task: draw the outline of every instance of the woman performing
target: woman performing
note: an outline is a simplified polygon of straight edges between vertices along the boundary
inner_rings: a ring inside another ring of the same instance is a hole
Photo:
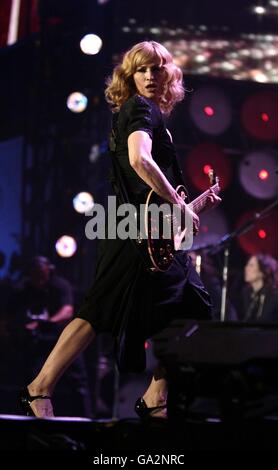
[[[120,371],[141,372],[145,366],[144,341],[160,331],[176,318],[210,319],[211,305],[209,296],[191,263],[190,258],[184,250],[175,251],[170,267],[165,271],[148,269],[134,240],[118,238],[114,239],[107,238],[99,241],[99,252],[95,280],[80,310],[64,330],[37,377],[22,392],[21,403],[26,413],[40,417],[53,417],[51,398],[55,385],[68,366],[91,342],[101,332],[111,332],[116,341],[116,356]],[[113,139],[111,156],[114,170],[113,182],[119,203],[128,202],[136,207],[145,201],[151,189],[166,202],[180,207],[182,214],[192,219],[193,233],[198,232],[199,218],[176,190],[177,185],[183,184],[170,134],[164,124],[163,115],[168,115],[176,103],[182,100],[184,96],[181,71],[174,63],[171,55],[159,42],[147,41],[136,45],[126,52],[121,63],[116,66],[105,90],[106,98],[113,111]],[[148,388],[135,404],[135,410],[140,417],[165,417],[167,400],[167,378],[162,367],[158,365]],[[215,207],[221,200],[211,189],[206,198],[206,207]]]

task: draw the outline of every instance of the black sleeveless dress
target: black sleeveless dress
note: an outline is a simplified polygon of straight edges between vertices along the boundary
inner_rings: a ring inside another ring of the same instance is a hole
[[[95,280],[76,316],[89,321],[96,333],[111,332],[116,339],[116,353],[119,369],[123,371],[138,372],[145,369],[145,353],[144,346],[145,340],[164,328],[175,318],[188,318],[209,319],[211,314],[210,298],[191,263],[190,257],[183,251],[178,251],[168,271],[164,272],[149,272],[134,244],[130,239],[123,240],[118,238],[100,240]],[[177,168],[174,147],[168,134],[160,111],[157,105],[150,100],[135,94],[121,108],[120,112],[114,116],[114,131],[116,146],[111,158],[117,158],[117,164],[124,179],[130,202],[135,205],[145,202],[147,193],[152,189],[138,176],[129,163],[127,141],[128,137],[132,132],[140,130],[147,132],[152,140],[152,156],[174,188],[182,182]]]

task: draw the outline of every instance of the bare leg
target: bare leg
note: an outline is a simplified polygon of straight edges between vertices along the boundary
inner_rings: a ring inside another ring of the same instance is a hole
[[[56,344],[36,378],[28,385],[28,390],[31,395],[51,395],[57,382],[64,372],[77,357],[90,343],[95,338],[95,333],[90,323],[83,319],[75,318],[67,325],[61,334]],[[46,399],[37,399],[32,402],[31,405],[33,411],[37,417],[54,417],[51,401]]]
[[[143,396],[143,398],[148,408],[162,405],[166,404],[167,396],[167,382],[165,378],[157,377],[154,375],[150,384],[148,388]],[[165,406],[165,408],[152,412],[152,416],[166,418],[167,416],[167,411]]]

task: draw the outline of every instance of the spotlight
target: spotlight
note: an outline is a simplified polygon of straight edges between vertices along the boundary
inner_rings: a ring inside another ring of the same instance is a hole
[[[192,96],[189,107],[190,116],[197,127],[208,134],[216,136],[221,134],[230,126],[232,115],[230,102],[224,92],[219,88],[210,86],[212,87],[202,87],[196,90]]]
[[[239,168],[239,178],[242,186],[247,193],[259,199],[269,199],[274,197],[277,195],[278,187],[278,181],[276,173],[275,174],[278,162],[278,153],[267,151],[269,152],[257,151],[258,152],[251,153],[245,156],[241,161]]]
[[[239,236],[237,240],[242,250],[250,255],[258,253],[265,253],[274,256],[278,256],[278,247],[277,243],[278,231],[278,226],[277,222],[278,218],[278,210],[273,210],[260,220],[255,221],[256,215],[256,211],[252,211],[241,214],[241,215],[236,224],[236,227],[242,226],[249,221],[254,220],[254,226],[247,232]]]
[[[242,125],[251,136],[257,139],[269,141],[278,138],[278,93],[273,91],[261,91],[251,95],[247,98],[242,107],[241,114]]]
[[[253,12],[259,15],[263,15],[267,12],[266,11],[265,7],[261,6],[262,5],[258,5],[253,7]]]
[[[223,191],[229,184],[232,176],[231,162],[227,155],[220,146],[212,142],[202,142],[189,151],[185,159],[181,162],[181,166],[183,167],[185,174],[188,174],[191,181],[196,188],[202,191],[206,190],[209,185],[209,181],[208,174],[211,169],[215,170],[216,174],[220,179],[220,185]],[[196,171],[199,167],[200,171]]]
[[[208,175],[212,169],[211,165],[207,164],[203,166],[203,171],[205,175]]]
[[[267,170],[263,169],[259,171],[258,176],[261,180],[266,180],[269,176],[269,174]]]
[[[259,238],[264,239],[266,238],[267,234],[265,230],[263,229],[259,229],[257,233]]]
[[[77,247],[77,243],[73,237],[66,235],[64,235],[58,239],[55,245],[56,251],[58,255],[65,258],[72,257],[76,251]]]
[[[263,112],[261,115],[261,117],[262,121],[267,122],[269,121],[269,115],[267,113]]]
[[[197,237],[195,237],[193,245],[192,250],[197,249],[201,246],[208,244],[217,244],[224,235],[228,232],[229,228],[227,217],[223,210],[217,207],[214,211],[206,212],[200,214],[200,229]]]
[[[80,43],[80,47],[83,53],[89,55],[94,55],[98,53],[101,50],[102,46],[102,41],[100,37],[94,34],[87,34],[81,39]]]
[[[214,115],[214,113],[215,113],[213,108],[210,106],[205,106],[204,108],[204,112],[208,117],[209,115],[209,117]]]
[[[88,100],[86,96],[80,92],[73,92],[68,96],[67,101],[67,106],[69,110],[75,113],[79,113],[84,111],[85,110],[87,106]]]
[[[84,213],[92,209],[94,205],[94,201],[93,197],[90,193],[86,192],[79,192],[73,199],[73,206],[75,210],[79,213]]]

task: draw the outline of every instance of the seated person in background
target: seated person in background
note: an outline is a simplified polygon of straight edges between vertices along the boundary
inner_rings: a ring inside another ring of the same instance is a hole
[[[72,319],[74,308],[74,303],[72,287],[67,280],[55,274],[55,268],[47,257],[35,256],[28,265],[27,274],[23,279],[16,284],[12,301],[12,310],[15,314],[14,318],[15,322],[13,330],[17,329],[16,334],[22,337],[24,342],[24,369],[25,381],[29,379],[39,371],[44,361],[45,356],[49,353],[65,325]],[[60,399],[58,405],[62,414],[73,414],[91,416],[90,401],[88,387],[88,379],[83,356],[79,357],[68,370],[63,384],[61,382]],[[83,402],[82,407],[77,410],[75,404]],[[71,399],[76,392],[80,396],[76,400]],[[66,402],[71,401],[71,405],[67,407]]]
[[[24,309],[26,323],[25,328],[29,330],[38,330],[45,320],[58,326],[64,324],[72,318],[73,314],[73,295],[71,286],[68,281],[56,275],[54,271],[54,267],[46,257],[40,256],[36,256],[31,260],[27,275],[23,280],[19,281],[16,287],[18,296],[21,303],[19,308]]]
[[[269,255],[261,254],[257,254],[250,257],[244,269],[244,279],[247,284],[242,291],[240,308],[239,312],[239,319],[246,322],[252,322],[256,321],[265,322],[278,322],[278,261]]]

